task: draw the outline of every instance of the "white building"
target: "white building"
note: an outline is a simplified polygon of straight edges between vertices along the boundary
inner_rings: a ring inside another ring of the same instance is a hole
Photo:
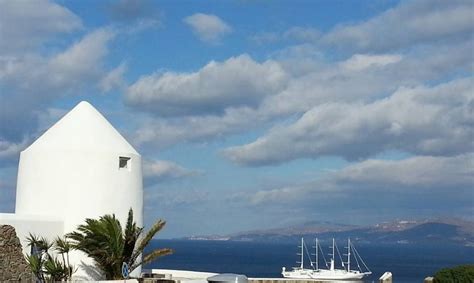
[[[139,226],[143,226],[143,195],[141,157],[137,152],[120,134],[92,105],[86,102],[81,102],[21,153],[18,171],[15,214],[0,214],[0,224],[9,224],[15,227],[25,252],[29,252],[26,246],[25,238],[32,233],[52,239],[75,230],[87,218],[97,218],[105,214],[115,214],[121,223],[125,223],[129,209],[133,208],[135,220]],[[71,254],[71,263],[79,268],[75,275],[77,279],[81,277],[87,277],[85,268],[93,262],[78,250]]]

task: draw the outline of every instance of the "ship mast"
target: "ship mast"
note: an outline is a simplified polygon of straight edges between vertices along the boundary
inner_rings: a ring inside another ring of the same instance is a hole
[[[331,265],[331,269],[329,270],[334,270],[335,264],[335,240],[333,237],[332,248],[332,254]]]
[[[301,241],[301,253],[300,268],[303,269],[304,263],[304,240],[302,236]]]
[[[315,252],[316,258],[316,270],[319,270],[318,255],[318,238],[316,238],[316,244],[315,248],[316,254]]]
[[[351,247],[350,238],[348,238],[348,252],[347,257],[348,255],[347,264],[348,264],[347,271],[350,272],[350,263]]]

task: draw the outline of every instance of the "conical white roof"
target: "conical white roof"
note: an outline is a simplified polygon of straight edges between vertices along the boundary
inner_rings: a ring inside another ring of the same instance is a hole
[[[82,101],[42,135],[31,145],[24,152],[45,151],[60,151],[111,152],[139,154],[106,119],[88,102]]]

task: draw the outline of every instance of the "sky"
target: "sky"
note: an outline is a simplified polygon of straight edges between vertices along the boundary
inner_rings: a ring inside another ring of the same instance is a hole
[[[474,1],[302,1],[232,0],[226,1],[154,1],[140,0],[94,1],[0,0],[0,212],[14,212],[16,179],[19,153],[79,102],[85,100],[94,105],[126,138],[141,154],[143,159],[146,227],[159,218],[167,220],[167,226],[160,236],[169,238],[195,235],[226,234],[249,230],[285,227],[312,221],[326,221],[358,225],[368,225],[384,221],[441,217],[458,217],[472,220],[474,211]]]

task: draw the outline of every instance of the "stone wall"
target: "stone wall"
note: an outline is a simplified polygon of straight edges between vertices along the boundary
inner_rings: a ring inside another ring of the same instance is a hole
[[[9,225],[0,225],[0,282],[12,282],[14,281],[31,282],[35,280],[26,261],[22,253],[22,249],[19,238],[16,236],[15,228]]]

